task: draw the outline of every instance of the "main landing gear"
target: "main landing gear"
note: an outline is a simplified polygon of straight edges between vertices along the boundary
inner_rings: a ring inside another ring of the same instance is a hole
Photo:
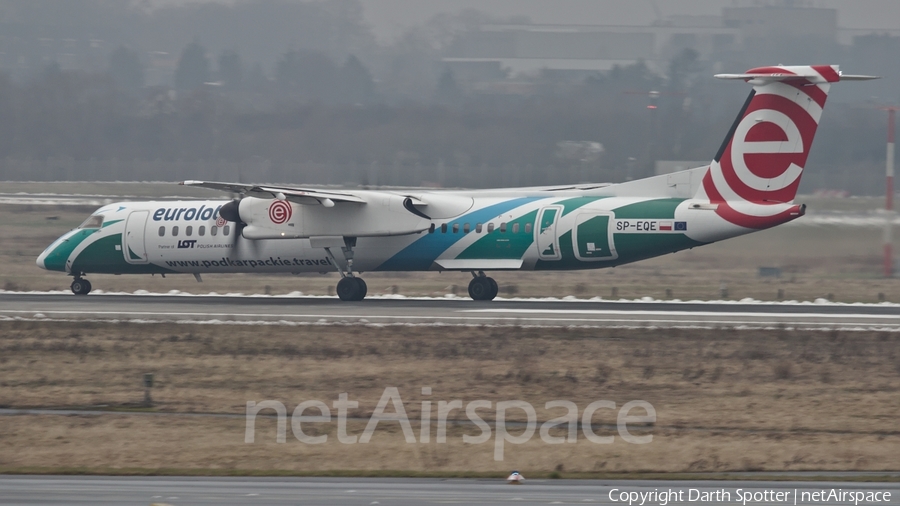
[[[72,291],[75,295],[86,295],[90,292],[92,288],[91,283],[87,280],[80,277],[76,277],[73,281],[70,287]]]
[[[338,270],[342,277],[337,284],[336,291],[339,298],[343,301],[360,301],[364,299],[367,293],[367,286],[364,280],[355,276],[352,270],[353,258],[354,254],[353,249],[356,244],[356,237],[344,237],[344,244],[341,248],[344,259],[343,265],[338,260],[332,252],[330,247],[324,248]]]
[[[352,276],[345,276],[337,284],[336,291],[339,298],[343,301],[359,301],[363,300],[367,292],[367,286],[363,279]]]
[[[498,285],[494,279],[486,276],[483,271],[479,271],[477,274],[473,271],[472,273],[473,277],[468,286],[468,293],[473,300],[482,301],[492,300],[497,296],[499,289]]]

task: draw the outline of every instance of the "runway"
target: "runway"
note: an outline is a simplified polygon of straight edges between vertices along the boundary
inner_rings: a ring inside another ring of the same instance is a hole
[[[362,325],[509,325],[653,328],[667,327],[676,328],[738,328],[900,330],[900,306],[880,304],[693,302],[573,300],[499,300],[480,302],[462,299],[420,298],[370,298],[360,302],[341,302],[335,297],[317,297],[120,294],[94,294],[83,296],[55,293],[42,294],[2,292],[0,296],[0,318],[38,320],[80,320],[238,324],[322,325],[327,324]]]
[[[710,481],[586,480],[528,480],[521,486],[506,485],[502,479],[495,480],[371,478],[205,478],[151,477],[147,478],[0,476],[0,503],[7,506],[44,505],[48,506],[113,504],[123,506],[157,504],[211,506],[247,505],[324,504],[337,506],[454,504],[477,505],[513,504],[522,505],[573,504],[628,504],[628,494],[673,491],[677,496],[667,504],[698,504],[699,500],[689,501],[692,495],[707,493],[705,504],[854,504],[845,500],[803,501],[804,495],[820,491],[832,491],[890,494],[889,499],[881,504],[896,504],[900,489],[899,483]],[[761,499],[781,497],[788,500],[753,501],[757,496]],[[660,506],[667,503],[649,500],[643,504]],[[858,504],[874,504],[860,500]]]

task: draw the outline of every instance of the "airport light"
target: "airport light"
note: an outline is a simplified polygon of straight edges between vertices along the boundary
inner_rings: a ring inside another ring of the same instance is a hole
[[[883,268],[885,277],[889,278],[893,276],[892,230],[892,223],[894,215],[893,208],[894,180],[895,131],[895,120],[896,112],[900,107],[893,106],[881,108],[888,112],[888,130],[886,160],[886,198],[885,202],[886,218],[883,241],[884,243],[884,259]]]

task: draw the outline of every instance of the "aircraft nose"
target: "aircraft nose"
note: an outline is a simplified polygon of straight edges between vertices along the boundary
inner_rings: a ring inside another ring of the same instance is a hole
[[[78,230],[63,235],[51,244],[37,257],[36,262],[37,266],[45,270],[60,271],[65,271],[65,263],[68,257],[75,245],[70,245],[69,240]]]
[[[50,248],[46,249],[37,257],[36,262],[37,266],[41,268],[46,270],[47,268],[45,264],[45,261],[49,253],[49,249]]]

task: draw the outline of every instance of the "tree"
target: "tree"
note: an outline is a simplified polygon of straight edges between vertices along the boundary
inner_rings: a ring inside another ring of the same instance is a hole
[[[322,52],[300,52],[291,50],[285,53],[279,61],[276,68],[276,81],[281,89],[288,92],[298,93],[308,99],[324,101],[331,101],[336,95],[336,86],[338,82],[338,70],[334,63]]]
[[[691,86],[691,81],[696,78],[699,72],[702,68],[699,61],[699,54],[694,48],[685,48],[670,60],[668,76],[669,85],[672,90],[685,90]]]
[[[339,77],[343,91],[342,99],[350,103],[367,105],[372,103],[375,98],[375,84],[371,74],[367,68],[363,65],[355,55],[350,55],[342,68],[341,68]]]
[[[210,62],[206,55],[205,49],[195,40],[185,47],[178,62],[174,77],[176,89],[187,90],[198,88],[210,80]]]
[[[447,105],[453,105],[458,103],[462,97],[462,93],[451,69],[446,69],[440,77],[436,92],[436,100],[440,103]]]
[[[133,90],[142,88],[144,85],[144,69],[137,52],[130,49],[124,46],[119,46],[110,54],[108,71],[113,80],[120,88]]]
[[[265,93],[269,91],[271,82],[270,80],[266,75],[260,63],[256,62],[249,70],[244,80],[245,85],[248,90],[258,93]]]
[[[242,62],[239,54],[234,50],[226,50],[220,56],[218,60],[218,68],[219,78],[225,86],[234,89],[240,88],[242,84],[244,71]]]

